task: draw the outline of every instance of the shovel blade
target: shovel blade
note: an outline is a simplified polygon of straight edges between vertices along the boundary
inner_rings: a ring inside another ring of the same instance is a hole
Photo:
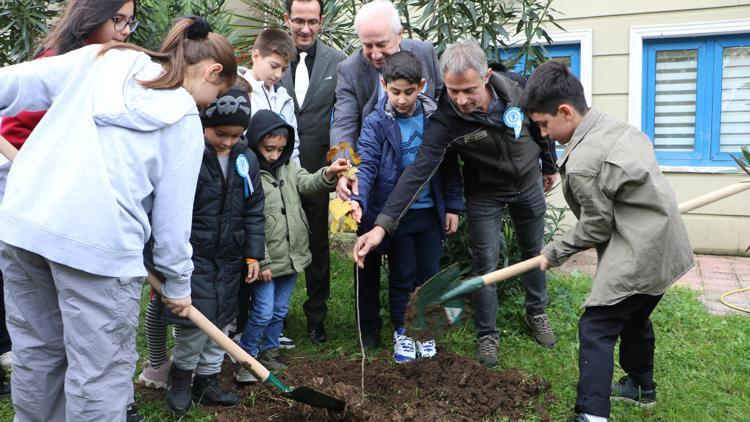
[[[430,279],[417,289],[410,299],[406,312],[406,329],[409,335],[419,340],[428,340],[441,336],[457,325],[463,323],[469,314],[468,306],[462,298],[453,298],[446,301],[441,300],[442,295],[456,287],[461,283],[462,270],[458,264],[453,264]]]
[[[290,398],[296,401],[307,404],[314,407],[323,408],[335,411],[343,411],[345,407],[345,403],[344,401],[315,390],[311,388],[303,386],[295,388],[287,394]]]

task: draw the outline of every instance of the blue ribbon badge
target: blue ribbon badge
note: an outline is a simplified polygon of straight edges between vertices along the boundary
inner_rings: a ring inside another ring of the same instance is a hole
[[[244,179],[244,197],[247,198],[254,192],[254,188],[250,179],[249,170],[249,163],[247,159],[244,154],[240,154],[237,158],[235,164],[235,168],[239,176]]]
[[[503,118],[504,124],[510,128],[514,129],[515,137],[516,141],[520,136],[524,115],[519,107],[508,107],[504,113]]]

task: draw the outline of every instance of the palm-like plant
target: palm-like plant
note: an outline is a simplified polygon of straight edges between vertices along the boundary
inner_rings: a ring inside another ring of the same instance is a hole
[[[38,43],[48,31],[49,20],[55,16],[59,10],[63,0],[0,0],[2,7],[0,11],[0,66],[17,63],[32,59]]]

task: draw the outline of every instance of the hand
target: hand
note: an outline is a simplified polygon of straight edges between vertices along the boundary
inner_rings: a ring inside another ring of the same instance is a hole
[[[366,255],[373,249],[380,245],[385,236],[385,230],[379,226],[375,226],[373,229],[358,238],[353,249],[353,258],[359,268],[364,268],[364,260]]]
[[[343,158],[339,158],[334,161],[331,164],[325,171],[326,176],[329,180],[333,180],[337,175],[346,171],[350,168],[349,162]]]
[[[557,174],[555,173],[556,174],[547,175],[543,175],[543,186],[544,192],[548,192],[554,185],[557,179]]]
[[[257,280],[259,275],[259,264],[257,261],[250,264],[247,264],[247,269],[248,269],[246,278],[245,279],[245,284],[249,284]]]
[[[362,210],[358,202],[353,200],[351,202],[350,200],[351,212],[352,216],[357,223],[360,224],[362,215]]]
[[[543,271],[547,271],[550,267],[550,262],[543,253],[540,253],[540,254],[542,258],[540,264],[540,270]]]
[[[456,233],[458,227],[459,219],[459,215],[451,213],[446,213],[445,224],[445,230],[447,235],[451,235]]]
[[[162,296],[161,300],[169,309],[172,313],[180,317],[187,317],[192,304],[191,297],[189,296],[183,298],[177,299],[170,299]]]
[[[345,176],[340,176],[336,187],[336,191],[337,195],[341,200],[346,201],[351,200],[351,194],[357,195],[359,194],[358,189],[358,183],[355,178],[352,182]]]
[[[265,270],[261,271],[258,276],[258,280],[265,282],[271,282],[272,280],[272,272],[269,268]]]

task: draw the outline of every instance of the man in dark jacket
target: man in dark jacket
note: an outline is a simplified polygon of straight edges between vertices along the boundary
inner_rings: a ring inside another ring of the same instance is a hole
[[[414,163],[405,170],[376,221],[375,228],[358,239],[354,252],[359,264],[368,252],[378,245],[386,234],[393,234],[404,212],[444,159],[451,159],[449,152],[456,151],[463,161],[464,188],[473,256],[473,270],[480,275],[497,269],[502,238],[502,218],[506,205],[513,221],[522,257],[530,258],[538,255],[543,246],[544,218],[546,207],[543,186],[551,186],[556,177],[556,170],[548,141],[531,136],[528,118],[521,113],[518,104],[522,89],[518,83],[489,69],[485,54],[474,41],[462,40],[446,48],[441,64],[446,89],[440,96],[437,114],[433,116],[424,137],[424,142]],[[472,293],[478,342],[476,357],[484,365],[493,366],[497,364],[498,333],[496,322],[498,304],[495,286],[491,285]],[[534,269],[523,276],[526,293],[526,320],[537,342],[551,348],[555,340],[544,310],[547,300],[545,274]]]

